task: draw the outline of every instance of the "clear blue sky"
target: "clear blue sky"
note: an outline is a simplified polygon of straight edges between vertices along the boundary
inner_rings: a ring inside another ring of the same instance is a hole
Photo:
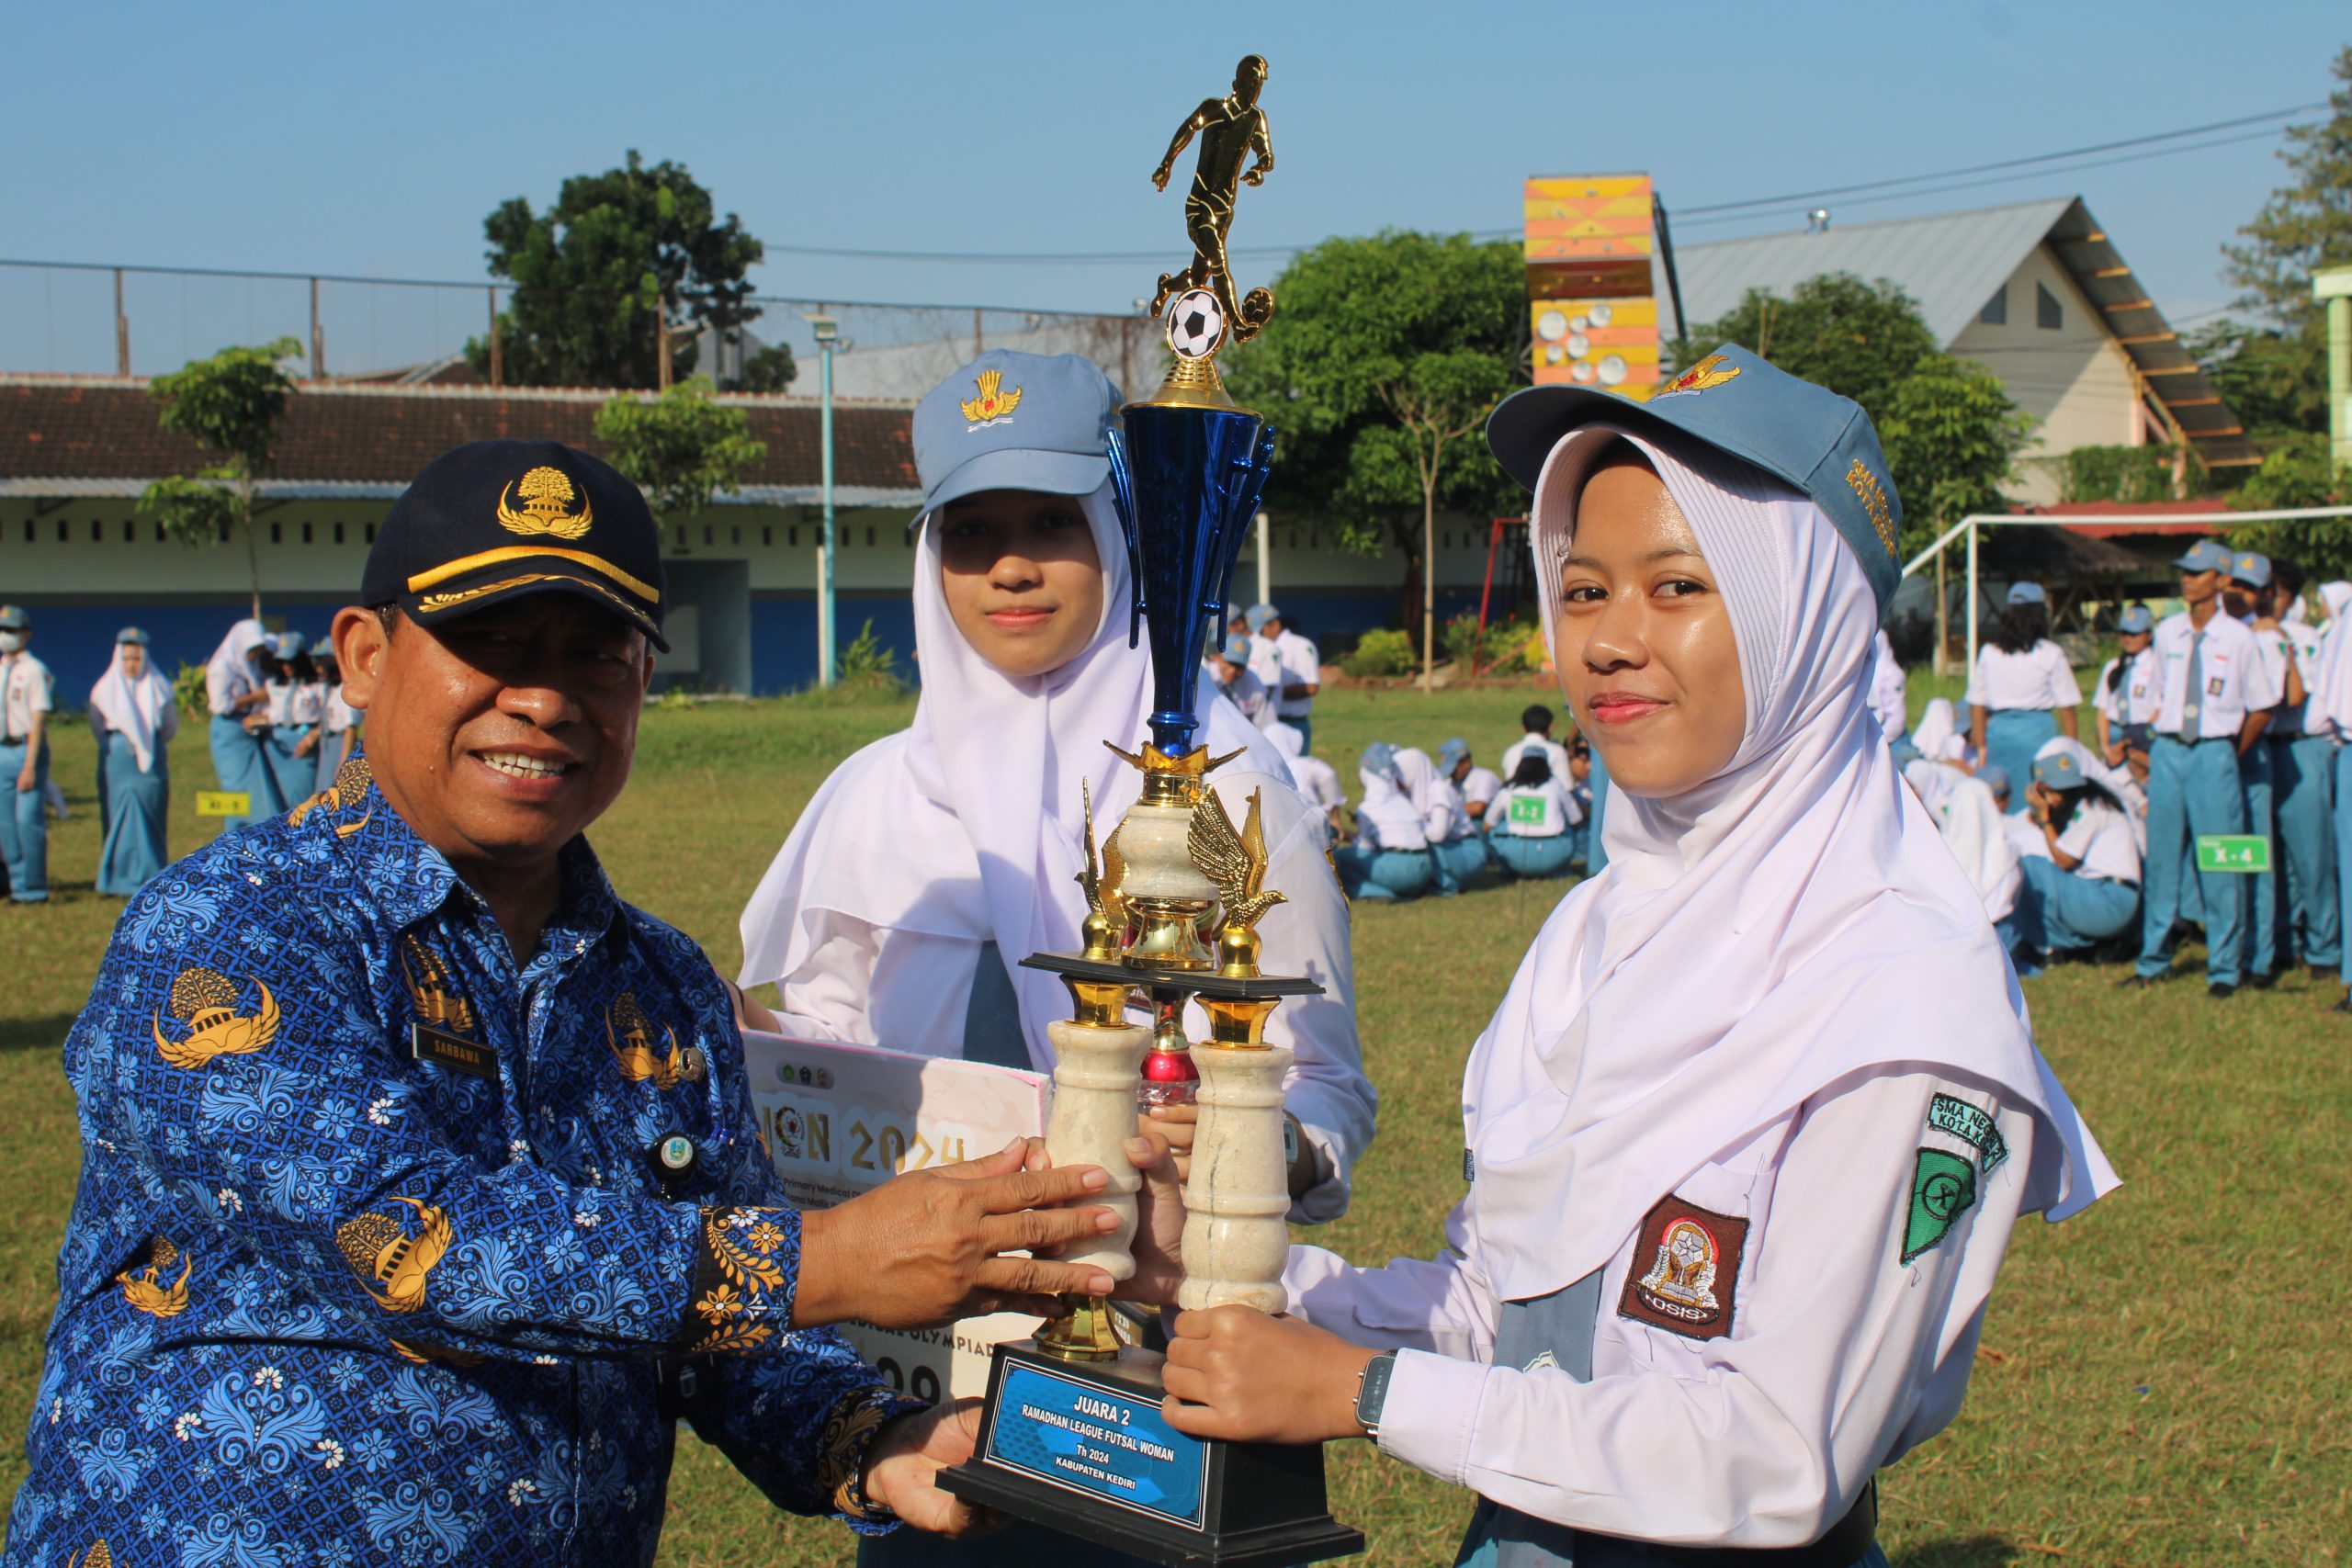
[[[1155,195],[1146,179],[1176,121],[1251,49],[1265,54],[1279,169],[1263,190],[1245,191],[1236,247],[1294,244],[1388,226],[1483,231],[1513,228],[1525,175],[1647,169],[1672,209],[2004,159],[2223,119],[2324,97],[2329,59],[2352,35],[2341,1],[2212,7],[2151,0],[2128,6],[1988,0],[1940,4],[1406,5],[1385,1],[1187,7],[967,1],[956,4],[15,6],[8,20],[10,157],[0,163],[0,255],[468,279],[482,276],[481,219],[507,196],[548,202],[565,175],[616,164],[626,148],[682,161],[770,244],[992,252],[1183,252],[1178,194]],[[2218,249],[2277,182],[2276,139],[1878,205],[1829,200],[1839,222],[2080,193],[2176,319],[2222,304]],[[790,296],[1121,310],[1151,286],[1154,265],[960,265],[808,258],[772,252],[759,287]],[[111,360],[110,310],[92,279],[0,273],[0,368],[83,368]],[[140,369],[284,321],[280,299],[133,289]],[[1800,225],[1798,203],[1740,224],[1686,228],[1683,241]],[[461,297],[426,330],[448,341],[477,326]],[[338,347],[392,324],[355,322],[345,301]],[[1278,257],[1241,262],[1245,284],[1272,275]],[[425,307],[386,299],[369,307],[385,319]]]

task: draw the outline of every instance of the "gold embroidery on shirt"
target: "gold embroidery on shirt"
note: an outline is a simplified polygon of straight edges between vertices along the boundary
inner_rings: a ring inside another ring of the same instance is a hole
[[[665,1059],[655,1048],[653,1038],[655,1027],[630,992],[623,991],[606,1010],[605,1021],[608,1041],[623,1077],[630,1081],[650,1081],[663,1091],[676,1087],[685,1067],[685,1056],[673,1029],[662,1031],[670,1050]]]
[[[153,1237],[149,1264],[135,1271],[128,1269],[115,1276],[127,1303],[136,1310],[159,1318],[172,1317],[186,1310],[189,1303],[187,1283],[193,1261],[164,1236]],[[181,1265],[178,1276],[167,1286],[162,1282],[162,1274],[175,1262]]]
[[[462,1033],[472,1032],[475,1016],[469,1003],[454,990],[453,977],[447,964],[412,932],[401,939],[401,954],[403,979],[416,1014],[424,1022]]]
[[[411,1236],[401,1220],[387,1213],[365,1213],[341,1224],[334,1233],[337,1247],[361,1279],[371,1283],[370,1294],[386,1311],[413,1313],[424,1303],[427,1278],[452,1244],[452,1227],[443,1210],[397,1195],[391,1201],[412,1208],[420,1229]]]
[[[170,988],[169,1002],[175,1018],[187,1020],[191,1032],[177,1042],[167,1038],[160,1028],[160,1008],[151,1020],[151,1032],[159,1053],[166,1064],[184,1070],[198,1069],[219,1055],[249,1054],[259,1051],[273,1042],[280,1022],[279,1010],[266,985],[255,979],[260,1002],[258,1012],[245,1016],[235,1011],[240,989],[230,978],[206,967],[182,970]]]
[[[311,796],[293,807],[288,816],[288,825],[299,829],[313,810],[323,809],[332,815],[356,805],[367,793],[372,780],[372,770],[364,756],[356,754],[346,759],[338,770],[329,788]],[[338,837],[348,837],[363,829],[372,817],[372,811],[356,822],[338,825],[334,829]]]

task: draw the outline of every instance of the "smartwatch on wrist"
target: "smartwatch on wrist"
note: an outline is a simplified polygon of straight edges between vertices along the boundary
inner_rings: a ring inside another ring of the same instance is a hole
[[[1359,1374],[1359,1383],[1354,1406],[1354,1418],[1369,1438],[1377,1443],[1385,1402],[1396,1358],[1396,1351],[1381,1351],[1372,1358]]]

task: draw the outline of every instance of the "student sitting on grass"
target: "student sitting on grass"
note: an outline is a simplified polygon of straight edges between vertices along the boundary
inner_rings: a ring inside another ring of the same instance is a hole
[[[1436,886],[1441,896],[1453,897],[1487,864],[1485,846],[1460,797],[1427,752],[1408,746],[1396,751],[1396,768],[1406,791],[1419,815],[1423,832],[1430,851]]]
[[[2086,953],[2135,929],[2140,911],[2141,859],[2123,804],[2104,785],[2087,775],[2075,753],[2050,750],[2036,759],[2028,795],[2030,818],[2045,840],[2045,852],[2021,861],[2024,887],[2008,919],[1998,925],[2021,976],[2035,974],[2052,956]]]
[[[1333,852],[1333,863],[1347,896],[1352,899],[1390,900],[1416,897],[1432,886],[1435,874],[1421,810],[1417,807],[1398,769],[1398,750],[1385,741],[1375,741],[1364,750],[1358,771],[1364,795],[1357,807],[1354,841]]]
[[[1566,875],[1579,844],[1576,829],[1583,821],[1583,811],[1562,780],[1553,777],[1546,754],[1539,749],[1523,751],[1509,784],[1494,798],[1487,842],[1493,859],[1510,873],[1521,877],[1544,878]]]

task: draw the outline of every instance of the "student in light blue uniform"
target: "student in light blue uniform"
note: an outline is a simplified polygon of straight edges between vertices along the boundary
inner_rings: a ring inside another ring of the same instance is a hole
[[[2302,706],[2303,690],[2289,649],[2263,607],[2273,576],[2267,558],[2253,552],[2236,552],[2222,592],[2224,611],[2255,632],[2254,657],[2268,682],[2282,692],[2281,705]],[[2248,918],[2245,984],[2267,989],[2274,983],[2278,959],[2278,880],[2271,871],[2245,875]],[[2275,709],[2259,742],[2245,749],[2238,758],[2239,773],[2245,799],[2246,835],[2276,842],[2273,739],[2279,714]]]
[[[1591,798],[1585,826],[1585,862],[1587,875],[1597,875],[1608,864],[1608,853],[1602,831],[1609,789],[1609,775],[1600,751],[1587,739],[1584,753],[1589,761],[1589,770],[1586,782]]]
[[[2014,778],[2026,778],[2041,745],[2059,733],[2075,739],[2081,692],[2064,651],[2049,637],[2048,597],[2040,584],[2022,581],[2009,587],[2005,612],[1990,640],[1979,649],[1965,698],[1972,707],[1971,739],[1979,757],[2003,765]]]
[[[1487,844],[1494,862],[1516,876],[1539,879],[1566,875],[1578,850],[1582,812],[1564,780],[1554,777],[1546,750],[1532,747],[1521,753],[1510,783],[1495,796],[1488,813]]]
[[[1392,744],[1377,740],[1364,750],[1358,771],[1364,793],[1356,811],[1355,841],[1332,851],[1332,862],[1349,898],[1388,901],[1417,897],[1435,882],[1435,868],[1419,811],[1416,809],[1397,765],[1397,750]]]
[[[2030,818],[2043,839],[2044,853],[2019,857],[2024,885],[2013,913],[1998,925],[2023,975],[2049,956],[2085,952],[2135,927],[2140,908],[2140,861],[2125,807],[2110,792],[2086,775],[2076,755],[2054,749],[2036,760],[2028,795]]]
[[[2141,953],[2125,987],[2146,986],[2169,974],[2169,934],[2181,905],[2181,885],[2198,838],[2245,832],[2245,798],[2237,763],[2240,753],[2255,746],[2281,695],[2257,659],[2255,632],[2222,611],[2220,591],[2234,559],[2221,543],[2204,539],[2177,560],[2184,609],[2159,623],[2153,649],[2163,675],[2163,694],[2150,764],[2148,830]],[[2197,871],[2194,874],[2204,902],[2209,996],[2223,1000],[2233,995],[2240,981],[2245,930],[2245,876],[2237,874]]]
[[[95,886],[100,894],[131,897],[170,863],[165,837],[169,795],[168,744],[178,730],[179,720],[173,684],[151,665],[148,634],[134,626],[119,632],[108,670],[91,691],[88,716],[96,740],[107,806],[102,852]]]
[[[33,627],[28,613],[15,605],[0,605],[0,859],[5,859],[10,899],[18,903],[41,903],[49,898],[46,803],[51,751],[47,729],[53,704],[53,676],[29,649]]]
[[[1410,747],[1398,749],[1396,755],[1396,769],[1416,808],[1421,813],[1424,834],[1430,845],[1438,891],[1442,897],[1454,896],[1488,866],[1484,840],[1476,830],[1459,795],[1426,751]]]
[[[266,684],[270,724],[264,736],[265,757],[280,798],[288,808],[313,794],[326,692],[311,658],[306,637],[289,631],[276,638],[273,650],[277,663],[274,677]]]
[[[2292,562],[2272,558],[2269,585],[2255,593],[2255,628],[2275,670],[2291,671],[2293,682],[2263,734],[2270,772],[2270,795],[2278,855],[2284,875],[2261,879],[2273,886],[2269,906],[2279,926],[2279,964],[2299,960],[2314,972],[2340,966],[2341,944],[2335,889],[2332,768],[2335,725],[2324,704],[2314,700],[2322,643],[2317,628],[2288,616],[2299,600],[2302,573]]]
[[[270,637],[258,620],[247,618],[232,625],[207,665],[207,700],[210,718],[209,739],[219,790],[248,795],[248,813],[220,818],[222,832],[281,814],[288,808],[265,755],[265,742],[254,728],[265,721],[269,694],[263,682],[263,666],[269,654]]]

